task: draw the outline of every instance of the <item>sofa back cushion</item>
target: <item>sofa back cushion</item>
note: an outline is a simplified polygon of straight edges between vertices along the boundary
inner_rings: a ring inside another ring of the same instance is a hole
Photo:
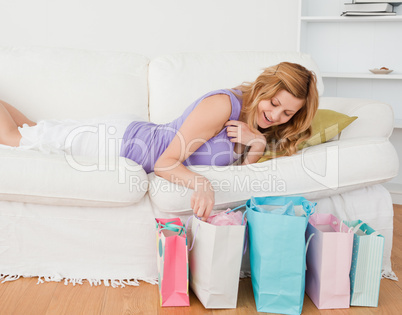
[[[36,121],[42,119],[61,119],[70,118],[75,119],[122,114],[134,114],[148,120],[148,97],[147,80],[149,60],[144,56],[132,53],[101,52],[71,49],[33,47],[23,48],[0,47],[0,77],[1,99],[15,106],[31,119]]]
[[[286,61],[298,63],[315,72],[318,77],[318,84],[319,94],[323,93],[323,84],[318,67],[309,55],[298,53],[252,52],[218,52],[216,53],[185,53],[162,56],[151,61],[149,67],[149,99],[150,121],[157,123],[164,123],[169,122],[182,114],[183,110],[198,98],[209,91],[225,88],[233,88],[244,82],[254,81],[264,68]]]

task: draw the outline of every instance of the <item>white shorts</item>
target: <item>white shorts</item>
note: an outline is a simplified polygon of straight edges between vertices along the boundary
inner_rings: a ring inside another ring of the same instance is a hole
[[[108,156],[116,156],[120,155],[120,146],[125,130],[132,121],[144,120],[137,117],[133,120],[131,116],[129,118],[121,119],[116,119],[100,118],[81,120],[43,120],[38,122],[37,125],[31,127],[26,124],[18,128],[22,136],[20,143],[19,149],[24,150],[34,150],[49,154],[64,154],[82,156],[99,156],[100,154]]]

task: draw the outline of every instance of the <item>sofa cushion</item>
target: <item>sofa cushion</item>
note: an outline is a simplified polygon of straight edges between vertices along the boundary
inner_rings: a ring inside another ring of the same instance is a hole
[[[350,116],[327,109],[319,109],[316,114],[312,122],[312,136],[306,141],[302,142],[299,146],[299,150],[306,147],[320,144],[328,141],[338,135],[344,129],[355,120],[357,119],[357,116],[350,117]],[[276,157],[277,152],[266,151],[262,157],[257,162],[263,162]]]
[[[347,139],[365,137],[390,137],[393,131],[394,121],[394,115],[392,107],[388,104],[374,100],[351,98],[329,97],[321,97],[320,102],[319,109],[329,109],[351,116],[356,116],[359,118],[343,130],[340,136],[340,139]]]
[[[305,143],[306,146],[311,146],[326,142],[333,138],[341,132],[355,120],[357,119],[357,116],[349,116],[332,110],[326,109],[319,109],[316,114],[311,125],[312,129],[312,136]]]
[[[264,68],[286,61],[298,63],[315,72],[318,77],[318,89],[321,95],[323,91],[323,84],[318,67],[309,55],[300,53],[250,52],[224,52],[220,53],[191,53],[173,54],[153,59],[149,66],[149,97],[150,121],[157,123],[164,123],[169,122],[181,115],[185,108],[201,96],[213,90],[236,87],[246,81],[254,81]]]
[[[322,198],[347,191],[387,181],[394,177],[398,174],[398,157],[394,148],[387,138],[375,138],[371,137],[338,141],[333,141],[307,148],[292,156],[273,159],[265,162],[241,166],[193,166],[189,168],[210,180],[215,189],[215,209],[223,209],[234,204],[239,204],[253,196],[257,197],[263,196],[300,195],[311,198]],[[176,185],[150,173],[149,195],[153,203],[160,209],[167,212],[180,212],[191,210],[190,203],[193,190],[183,186]]]
[[[0,184],[0,200],[24,202],[40,204],[70,206],[107,207],[125,206],[133,204],[141,200],[148,188],[147,176],[143,168],[132,161],[120,157],[115,160],[107,159],[106,163],[99,163],[97,158],[56,155],[50,155],[30,150],[23,150],[1,146],[0,151],[1,179]]]
[[[35,121],[43,119],[76,119],[120,113],[121,114],[135,114],[147,120],[148,116],[148,91],[147,84],[149,59],[139,54],[131,53],[91,51],[75,49],[33,47],[0,47],[0,73],[1,99],[15,106],[31,119]]]

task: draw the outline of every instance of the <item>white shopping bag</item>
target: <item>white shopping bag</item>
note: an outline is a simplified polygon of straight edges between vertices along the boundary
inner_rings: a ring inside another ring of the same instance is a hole
[[[193,247],[189,252],[190,286],[193,291],[205,308],[236,308],[241,264],[242,258],[245,233],[245,225],[238,225],[216,226],[202,221],[193,216],[192,223],[192,227],[187,240],[194,243],[188,245]]]

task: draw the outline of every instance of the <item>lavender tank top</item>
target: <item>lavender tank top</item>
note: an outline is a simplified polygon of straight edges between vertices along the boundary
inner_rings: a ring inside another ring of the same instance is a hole
[[[218,94],[227,94],[230,98],[232,109],[229,120],[238,120],[239,118],[242,105],[242,100],[235,96],[230,90],[223,89],[210,92],[198,99],[187,108],[180,117],[167,124],[155,124],[150,122],[140,121],[133,121],[127,128],[124,134],[121,148],[120,155],[132,160],[141,165],[147,173],[153,172],[156,161],[169,145],[187,117],[200,102],[207,97]],[[211,138],[201,146],[190,156],[182,163],[187,166],[192,165],[212,165],[223,166],[232,164],[235,160],[234,155],[234,143],[231,143],[224,127],[219,134]],[[241,94],[239,90],[235,90],[237,94]]]

